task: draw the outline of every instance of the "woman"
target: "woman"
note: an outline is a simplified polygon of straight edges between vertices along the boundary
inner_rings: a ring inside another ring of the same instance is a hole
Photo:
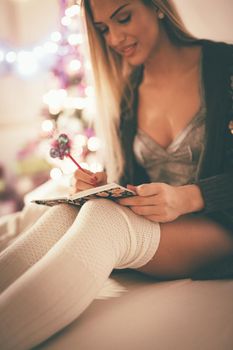
[[[190,277],[208,265],[229,257],[233,254],[233,206],[232,202],[233,188],[233,139],[230,128],[231,123],[230,69],[232,65],[232,46],[197,40],[186,31],[171,1],[147,0],[83,0],[98,101],[101,114],[98,124],[106,140],[106,172],[94,174],[78,170],[75,175],[77,191],[103,184],[107,181],[118,181],[136,190],[137,196],[119,200],[117,204],[103,199],[86,202],[77,215],[77,209],[70,206],[57,206],[46,211],[34,224],[0,255],[0,268],[4,273],[0,303],[0,347],[6,349],[27,349],[44,340],[74,320],[90,304],[113,269],[131,268],[164,279]]]
[[[190,275],[205,264],[232,252],[233,208],[233,150],[231,98],[228,94],[233,64],[233,48],[229,45],[196,39],[186,31],[171,1],[146,1],[104,1],[100,7],[98,1],[84,1],[88,34],[95,76],[97,95],[102,118],[98,119],[98,124],[102,123],[108,153],[106,167],[111,180],[119,181],[123,184],[140,184],[138,188],[133,187],[140,197],[121,200],[120,204],[130,207],[132,211],[153,221],[167,224],[161,224],[162,237],[156,256],[156,263],[152,260],[140,270],[164,277],[174,277],[173,273],[180,275]],[[77,191],[91,187],[90,177],[77,170]],[[169,257],[165,254],[171,245],[174,253]],[[114,128],[119,124],[120,140]],[[225,240],[227,253],[223,248]],[[186,215],[199,212],[199,215]],[[122,109],[119,114],[120,100]],[[103,76],[110,77],[104,81]]]

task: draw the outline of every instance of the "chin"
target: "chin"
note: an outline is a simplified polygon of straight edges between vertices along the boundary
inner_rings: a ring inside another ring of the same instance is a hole
[[[135,55],[133,55],[130,57],[125,57],[125,59],[129,64],[133,66],[137,66],[145,64],[149,58],[151,53],[149,50],[140,50],[140,51],[135,53]]]
[[[126,58],[126,60],[129,64],[133,66],[137,66],[141,65],[145,63],[145,59],[141,57],[137,56],[134,57]]]

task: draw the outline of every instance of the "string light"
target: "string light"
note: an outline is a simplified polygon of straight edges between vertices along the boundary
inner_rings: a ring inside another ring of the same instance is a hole
[[[94,90],[93,86],[87,86],[85,89],[85,93],[87,97],[94,97]]]
[[[103,167],[101,163],[97,162],[92,162],[89,167],[89,170],[92,172],[98,172],[103,171]]]
[[[60,168],[54,168],[50,171],[50,175],[51,179],[58,181],[59,180],[63,177],[63,174]]]
[[[84,44],[83,43],[83,35],[79,33],[80,34],[71,34],[68,36],[68,40],[69,44],[73,46],[78,45]]]
[[[72,22],[71,18],[66,16],[64,16],[61,20],[61,24],[66,27],[70,26]]]
[[[74,5],[70,7],[65,10],[65,14],[66,16],[71,18],[77,15],[80,15],[80,6],[76,5]]]
[[[100,148],[100,141],[97,137],[93,136],[89,138],[87,145],[89,150],[93,152],[95,152],[99,150]]]
[[[50,39],[55,42],[59,42],[62,38],[62,36],[60,32],[58,31],[54,31],[56,32],[52,32],[50,36]]]
[[[41,127],[44,132],[51,133],[53,131],[54,127],[54,122],[51,120],[47,120],[49,119],[45,120],[44,120],[41,125]]]
[[[16,61],[17,57],[17,56],[16,52],[12,51],[8,51],[10,52],[6,53],[6,62],[10,63],[14,63]]]
[[[75,47],[83,43],[85,39],[81,33],[72,33],[72,27],[74,32],[78,22],[79,22],[76,17],[81,16],[80,11],[80,5],[74,5],[67,8],[64,15],[61,19],[61,26],[65,26],[71,33],[64,38],[61,27],[61,31],[56,31],[52,32],[44,43],[38,44],[34,47],[21,50],[15,50],[7,47],[0,43],[0,70],[1,74],[5,72],[11,72],[17,73],[23,77],[32,76],[42,70],[49,70],[53,64],[57,61],[58,55],[63,56],[67,55],[69,52],[69,45]],[[67,44],[59,46],[59,44],[63,38]],[[70,68],[76,71],[78,70],[76,62],[76,68]]]
[[[58,49],[58,45],[56,43],[49,41],[48,41],[44,43],[43,48],[45,52],[45,53],[49,54],[53,54],[57,53]]]
[[[74,146],[75,148],[77,144],[78,147],[82,147],[86,146],[88,140],[86,136],[81,134],[77,135],[74,138]]]
[[[50,106],[59,104],[62,107],[67,96],[68,95],[66,90],[65,89],[61,89],[55,90],[56,89],[51,89],[49,92],[44,95],[43,100],[44,103]]]
[[[37,72],[38,70],[38,63],[35,57],[31,52],[21,51],[17,56],[17,69],[20,74],[26,76],[31,75]]]
[[[86,98],[78,97],[67,97],[64,102],[64,103],[63,107],[69,109],[76,109],[83,110],[85,107],[87,103],[87,102]]]
[[[68,71],[71,73],[75,73],[79,71],[82,65],[80,61],[77,59],[75,59],[71,61],[68,66]]]

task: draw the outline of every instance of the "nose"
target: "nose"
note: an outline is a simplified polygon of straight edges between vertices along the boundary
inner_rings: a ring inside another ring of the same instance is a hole
[[[112,48],[116,48],[118,46],[123,42],[124,42],[126,36],[122,29],[118,28],[112,28],[108,30],[110,31],[109,32],[107,40],[108,40],[108,45],[112,47]]]

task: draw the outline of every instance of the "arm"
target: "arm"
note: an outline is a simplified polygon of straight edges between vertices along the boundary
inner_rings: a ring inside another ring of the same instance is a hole
[[[184,210],[186,213],[200,211],[204,214],[226,209],[233,207],[233,171],[227,173],[214,176],[199,180],[196,184],[183,186],[178,187],[184,204]]]
[[[117,201],[120,204],[128,207],[137,214],[143,216],[152,221],[159,222],[170,222],[182,215],[202,210],[204,207],[204,201],[199,187],[196,185],[172,186],[165,183],[151,183],[147,184],[143,184],[138,186],[126,186],[130,189],[135,191],[137,196],[121,199]]]
[[[200,181],[200,188],[198,184],[194,184],[179,186],[173,186],[163,183],[155,183],[145,184],[138,186],[129,186],[130,189],[134,190],[137,194],[137,196],[119,200],[118,203],[129,207],[137,214],[144,216],[152,221],[163,222],[170,222],[182,215],[201,211],[204,213],[216,210],[222,210],[233,205],[232,196],[232,177],[228,174],[223,174]],[[231,181],[230,185],[227,181]]]
[[[200,189],[198,185],[194,184],[190,185],[186,185],[177,187],[177,194],[179,198],[181,215],[184,214],[200,211],[205,209],[205,203],[204,198]]]
[[[215,211],[222,210],[233,207],[233,171],[227,173],[214,176],[204,179],[198,180],[197,185],[199,188],[205,204],[204,208],[203,213],[207,213]]]

